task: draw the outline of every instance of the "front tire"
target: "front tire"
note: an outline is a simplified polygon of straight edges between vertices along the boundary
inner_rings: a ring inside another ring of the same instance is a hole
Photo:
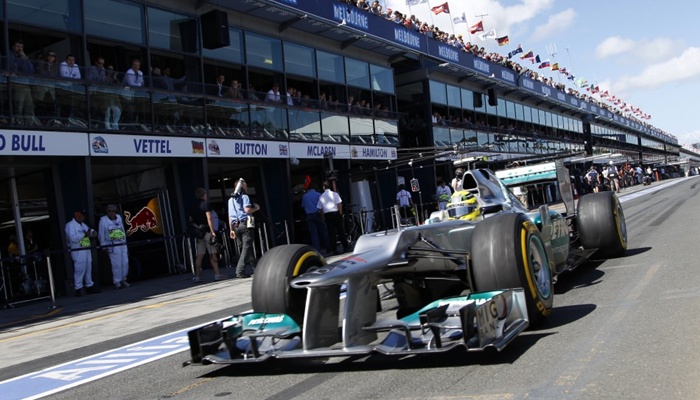
[[[535,326],[540,324],[550,315],[554,296],[552,276],[544,242],[536,225],[524,214],[509,213],[493,216],[477,224],[473,232],[471,245],[472,263],[472,271],[474,290],[479,292],[524,287],[530,325]]]
[[[291,317],[301,326],[303,322],[307,290],[291,288],[289,284],[292,279],[312,269],[326,265],[326,261],[313,246],[294,244],[274,247],[264,254],[257,264],[252,285],[252,304],[254,312],[286,314]]]
[[[601,258],[611,258],[623,256],[627,248],[627,232],[624,214],[619,200],[613,192],[600,192],[586,195],[580,198],[577,206],[578,228],[581,244],[584,249],[598,248],[594,256]]]

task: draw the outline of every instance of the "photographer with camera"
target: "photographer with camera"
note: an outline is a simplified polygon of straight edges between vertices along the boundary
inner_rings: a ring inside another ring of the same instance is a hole
[[[242,177],[237,182],[236,186],[232,195],[228,202],[228,209],[230,233],[230,238],[235,240],[241,251],[236,268],[236,278],[242,279],[251,277],[245,273],[247,265],[252,267],[254,257],[253,253],[254,231],[254,219],[253,214],[260,209],[259,204],[251,203],[247,191],[247,184]]]
[[[195,261],[195,274],[193,281],[197,283],[202,281],[201,276],[202,264],[205,253],[209,252],[209,260],[214,272],[214,282],[228,278],[228,277],[220,273],[218,263],[218,247],[212,209],[210,204],[207,200],[208,195],[206,190],[202,188],[197,188],[195,192],[196,203],[190,215],[190,222],[194,224],[208,228],[208,232],[201,238],[196,238],[196,251],[197,255]]]

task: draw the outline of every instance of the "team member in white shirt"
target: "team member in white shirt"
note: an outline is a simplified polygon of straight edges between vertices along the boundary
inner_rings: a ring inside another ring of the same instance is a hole
[[[323,187],[324,191],[321,195],[318,202],[317,208],[322,210],[328,231],[328,236],[331,249],[331,253],[337,254],[337,240],[340,240],[345,253],[349,251],[349,246],[342,222],[342,201],[338,193],[332,191],[329,181],[323,181]]]
[[[130,287],[127,278],[129,266],[128,257],[128,252],[126,244],[126,235],[122,218],[117,212],[117,207],[113,203],[107,206],[107,214],[100,218],[98,229],[98,239],[100,244],[109,255],[113,277],[113,282],[115,289],[126,288]]]

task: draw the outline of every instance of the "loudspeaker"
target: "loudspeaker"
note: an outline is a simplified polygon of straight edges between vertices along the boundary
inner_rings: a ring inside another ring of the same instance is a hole
[[[192,19],[179,23],[179,27],[181,42],[182,51],[189,53],[195,53],[197,50],[197,23],[195,19]]]
[[[494,106],[494,107],[498,105],[497,97],[496,96],[495,91],[493,88],[489,88],[487,91],[488,97],[488,102],[489,106]]]
[[[473,100],[474,106],[475,108],[479,108],[483,107],[483,96],[481,93],[473,92]]]
[[[214,9],[214,10],[201,15],[202,35],[203,47],[207,49],[216,49],[221,47],[225,47],[230,45],[228,18],[228,14],[224,11]]]

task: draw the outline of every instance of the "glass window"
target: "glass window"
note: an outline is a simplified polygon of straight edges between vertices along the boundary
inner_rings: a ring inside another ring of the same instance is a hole
[[[506,117],[507,116],[506,105],[506,101],[502,99],[501,99],[497,101],[497,105],[496,110],[497,110],[497,114],[502,117]]]
[[[484,100],[483,102],[485,107],[486,107],[486,113],[489,115],[497,115],[497,107],[489,104],[488,97],[487,95],[482,95]]]
[[[530,115],[530,121],[534,124],[539,124],[539,114],[536,109],[534,109],[530,107],[525,107],[526,109],[526,120],[528,117],[528,115]],[[529,113],[527,111],[529,108]]]
[[[346,72],[346,76],[347,84],[364,88],[369,90],[369,69],[367,63],[349,58],[345,58]]]
[[[465,135],[463,130],[459,129],[451,129],[450,131],[450,135],[452,144],[457,144],[464,143],[465,139]]]
[[[372,90],[384,92],[389,93],[395,93],[394,82],[394,77],[392,69],[370,64],[370,72],[372,83]]]
[[[473,92],[469,90],[465,89],[461,89],[461,95],[462,107],[465,109],[471,110],[474,108],[473,97]]]
[[[293,74],[311,77],[316,77],[316,70],[314,52],[313,48],[297,45],[292,43],[284,42],[284,53],[285,71],[289,74]]]
[[[290,135],[290,139],[304,141],[308,140],[321,141],[321,124],[318,112],[310,112],[299,110],[289,109],[288,112]]]
[[[43,27],[78,32],[82,32],[82,20],[80,0],[56,0],[52,1],[40,0],[7,0],[7,12],[8,18],[13,20],[13,22],[18,22],[41,26]]]
[[[515,119],[519,121],[524,121],[523,108],[523,107],[521,104],[517,103],[512,103],[514,104],[515,112]]]
[[[230,45],[216,49],[203,49],[203,55],[206,57],[239,64],[243,64],[242,41],[242,32],[236,29],[230,28],[229,31]]]
[[[433,129],[434,145],[437,147],[447,147],[451,145],[450,140],[450,130],[446,128],[434,127]]]
[[[193,53],[197,51],[198,43],[196,19],[180,14],[153,8],[148,8],[149,42],[151,46],[176,51],[183,51]]]
[[[324,140],[330,140],[345,143],[350,143],[349,132],[348,117],[346,116],[327,113],[321,113],[321,128],[323,132]]]
[[[440,82],[430,81],[430,92],[431,102],[445,105],[447,104],[446,85]]]
[[[334,82],[344,84],[345,82],[345,70],[342,56],[341,56],[320,51],[316,51],[316,56],[319,80]]]
[[[144,24],[143,7],[139,5],[123,1],[115,0],[93,0],[84,2],[85,20],[85,29],[87,34],[102,36],[128,42],[141,44],[145,43],[145,37],[143,29]],[[130,21],[126,25],[124,21]]]
[[[502,100],[500,101],[504,103],[505,103],[506,111],[505,117],[506,116],[510,119],[514,119],[515,117],[514,103],[510,101]]]
[[[357,143],[362,144],[373,143],[374,130],[374,126],[372,118],[366,118],[350,117],[351,137],[350,136],[351,143]],[[324,135],[327,135],[326,131],[324,129]]]
[[[282,71],[282,50],[281,41],[279,40],[247,32],[245,33],[246,53],[247,64],[273,70]]]
[[[447,101],[448,105],[455,107],[461,108],[461,101],[460,88],[454,86],[448,85],[446,85],[447,93]]]

